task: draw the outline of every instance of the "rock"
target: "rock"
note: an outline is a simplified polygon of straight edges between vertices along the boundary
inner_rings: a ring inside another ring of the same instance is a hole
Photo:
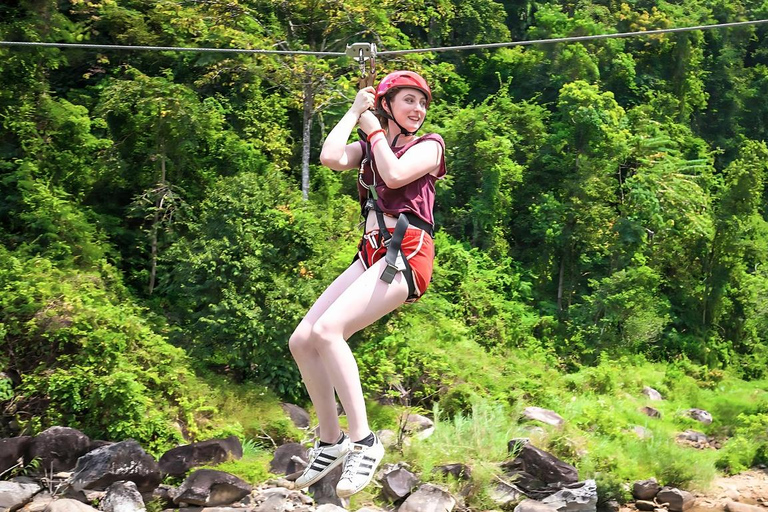
[[[633,497],[638,500],[653,500],[661,488],[656,479],[654,478],[634,482],[632,492]]]
[[[44,512],[98,512],[96,509],[82,502],[72,499],[68,499],[59,499],[51,501],[49,505]]]
[[[590,479],[567,487],[541,500],[543,503],[551,505],[561,512],[596,512],[597,506],[597,486],[595,480]]]
[[[317,482],[311,485],[308,490],[315,500],[317,504],[323,504],[327,503],[337,505],[342,505],[342,502],[336,493],[336,485],[341,477],[343,470],[343,465],[339,465]]]
[[[12,438],[0,439],[0,476],[18,463],[21,458],[22,462],[26,452],[33,438],[30,436],[20,436]]]
[[[289,417],[295,426],[302,429],[308,429],[310,426],[310,414],[304,409],[295,404],[287,403],[280,403],[283,410]]]
[[[179,487],[174,498],[174,504],[184,503],[194,505],[212,507],[231,504],[247,496],[252,490],[252,486],[235,476],[221,471],[205,469],[200,469],[192,473]]]
[[[498,506],[505,509],[513,503],[517,502],[522,498],[526,497],[522,490],[513,484],[505,482],[499,482],[488,490],[488,497]]]
[[[663,399],[660,393],[656,390],[648,386],[644,386],[642,392],[643,394],[653,401],[659,401],[663,400]]]
[[[72,479],[72,488],[76,490],[93,489],[103,489],[118,481],[131,481],[136,484],[139,492],[150,492],[158,486],[161,480],[161,474],[158,464],[152,456],[146,453],[142,447],[134,440],[127,440],[101,447],[86,454],[78,460]]]
[[[416,475],[404,468],[398,466],[391,470],[385,472],[381,480],[382,484],[382,491],[385,497],[392,502],[395,503],[410,495],[413,489],[420,484],[420,480]]]
[[[24,483],[12,481],[0,481],[0,512],[13,511],[23,506],[31,501],[36,494],[42,490],[41,485],[34,483]]]
[[[611,499],[601,504],[598,509],[601,512],[619,512],[621,509],[621,505],[617,500]]]
[[[395,447],[398,441],[398,437],[396,433],[389,429],[384,429],[379,431],[377,435],[385,448],[386,449],[390,448]]]
[[[640,408],[639,411],[651,418],[659,418],[662,416],[661,415],[660,411],[652,407],[646,406]]]
[[[20,510],[22,512],[44,512],[55,498],[49,493],[44,491],[37,494],[33,497],[32,501],[23,506]],[[5,510],[1,505],[0,510]],[[61,497],[57,497],[57,499],[61,499]]]
[[[686,415],[697,421],[698,421],[706,425],[712,424],[713,419],[710,413],[704,410],[696,408],[686,410]]]
[[[523,417],[528,420],[538,421],[554,426],[560,426],[564,423],[564,419],[560,415],[553,411],[538,407],[526,407],[523,411]]]
[[[651,439],[653,436],[653,432],[649,429],[642,426],[636,425],[632,427],[632,430],[638,438],[643,439]]]
[[[270,472],[277,474],[283,474],[287,475],[303,471],[306,466],[308,455],[308,449],[299,443],[287,443],[280,446],[275,450],[272,461],[270,463]],[[302,462],[297,461],[298,458]]]
[[[402,504],[397,512],[451,512],[456,504],[456,500],[449,493],[438,487],[430,484],[425,484],[420,487],[407,498]]]
[[[635,502],[635,506],[638,510],[645,511],[651,511],[655,510],[657,506],[655,502],[646,500],[638,500]]]
[[[525,472],[535,477],[545,483],[573,483],[578,482],[578,472],[575,467],[560,460],[548,453],[533,446],[526,439],[514,439],[508,442],[508,452],[518,455],[511,461],[503,463],[502,467],[508,470]]]
[[[663,487],[656,496],[656,501],[659,503],[667,503],[669,512],[681,512],[691,507],[694,503],[694,497],[690,492],[668,487]]]
[[[698,449],[713,448],[710,444],[710,440],[706,434],[690,429],[676,435],[676,440],[678,443],[694,447]]]
[[[514,512],[555,512],[558,510],[553,506],[536,500],[530,499],[524,499],[514,508]]]
[[[227,460],[236,459],[241,459],[243,455],[243,449],[240,440],[235,436],[231,436],[225,439],[214,439],[176,447],[163,454],[158,463],[161,471],[166,474],[179,477],[187,474],[190,469],[205,465],[216,465]]]
[[[456,479],[465,481],[470,480],[472,475],[471,468],[465,464],[457,463],[452,464],[448,464],[434,467],[432,472],[442,474],[444,477],[449,475]]]
[[[100,505],[100,509],[104,512],[146,512],[146,507],[142,497],[137,488],[136,484],[131,481],[122,481],[114,483],[107,488],[106,495]]]
[[[323,504],[316,508],[316,512],[346,512],[346,509],[342,507],[332,504]]]
[[[434,422],[425,416],[417,414],[408,414],[405,420],[404,430],[406,434],[413,436],[419,439],[425,439],[431,435],[434,431]]]
[[[33,438],[30,442],[25,460],[39,459],[41,470],[48,472],[55,472],[72,470],[76,465],[78,458],[89,452],[93,447],[90,438],[78,430],[66,427],[56,426],[47,429]]]
[[[765,508],[758,506],[744,503],[740,503],[732,501],[728,501],[725,505],[725,512],[765,512]]]

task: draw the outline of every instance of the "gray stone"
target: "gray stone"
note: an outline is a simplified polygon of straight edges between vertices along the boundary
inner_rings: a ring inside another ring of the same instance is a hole
[[[289,417],[295,426],[302,429],[308,429],[310,426],[310,414],[304,409],[295,404],[287,403],[280,403],[283,410]]]
[[[648,386],[644,386],[642,392],[643,394],[653,401],[659,401],[663,400],[663,399],[660,393],[656,390]]]
[[[632,492],[633,497],[638,500],[653,500],[661,488],[661,487],[655,478],[648,479],[634,482]]]
[[[638,410],[644,414],[649,417],[654,418],[660,418],[662,413],[658,410],[652,407],[646,406],[643,407]]]
[[[93,447],[90,438],[78,430],[66,427],[55,426],[47,429],[33,438],[30,442],[25,460],[31,460],[37,458],[40,462],[40,470],[47,472],[56,472],[72,470],[76,465],[79,458],[89,452]]]
[[[41,486],[35,483],[25,483],[9,481],[0,481],[0,512],[13,511],[23,506],[31,501],[36,494],[42,490]]]
[[[158,462],[161,472],[173,476],[185,476],[190,469],[206,465],[216,465],[228,460],[233,460],[241,459],[243,455],[243,448],[239,439],[234,435],[224,439],[214,439],[176,447],[163,454]]]
[[[578,472],[575,467],[560,460],[548,453],[533,446],[525,439],[513,439],[508,444],[508,451],[516,455],[514,460],[502,463],[502,467],[507,470],[527,473],[547,484],[552,483],[573,483],[578,482]]]
[[[49,506],[45,510],[44,512],[98,512],[96,509],[86,504],[74,499],[58,499],[50,502]]]
[[[746,503],[742,503],[736,502],[729,500],[725,505],[726,512],[765,512],[766,508],[755,505],[751,505]]]
[[[686,411],[686,415],[693,419],[702,423],[708,425],[712,423],[713,419],[710,413],[705,410],[696,408],[691,408]]]
[[[668,503],[667,509],[671,512],[681,512],[693,506],[694,502],[694,497],[690,492],[674,488],[663,487],[656,496],[656,501],[659,503]]]
[[[306,447],[299,443],[287,443],[278,447],[273,454],[273,458],[270,463],[270,473],[289,475],[298,472],[302,472],[306,466],[308,455],[308,451]],[[301,460],[303,463],[297,461],[297,459]]]
[[[420,484],[420,480],[416,475],[404,468],[398,466],[395,469],[385,472],[381,480],[382,486],[382,491],[385,497],[392,502],[395,503],[405,498],[410,495],[413,489]]]
[[[554,426],[560,426],[564,423],[564,419],[560,415],[553,411],[538,407],[526,407],[523,411],[523,417],[528,420],[538,421]]]
[[[657,506],[654,501],[642,500],[635,500],[635,506],[638,510],[645,511],[651,511],[655,510]]]
[[[327,503],[341,506],[343,503],[336,493],[336,486],[341,477],[343,470],[343,465],[339,465],[317,482],[313,484],[308,488],[309,492],[314,498],[317,504],[325,504]]]
[[[316,511],[317,512],[346,512],[346,509],[342,507],[332,504],[324,504],[319,506],[315,509]]]
[[[432,472],[441,474],[444,476],[449,476],[449,475],[458,480],[471,480],[472,472],[470,467],[464,464],[458,463],[453,463],[434,467]]]
[[[502,508],[506,508],[513,503],[517,502],[522,498],[526,497],[522,490],[513,484],[505,482],[499,482],[488,490],[489,498],[497,505]]]
[[[107,488],[106,495],[100,505],[100,509],[104,512],[146,512],[146,507],[142,497],[137,488],[135,483],[131,481],[122,481],[114,483]]]
[[[530,499],[524,499],[514,508],[514,512],[555,512],[558,510],[553,506],[536,500]]]
[[[92,489],[105,489],[113,483],[119,481],[133,481],[140,492],[151,492],[158,486],[161,480],[160,468],[154,458],[150,455],[133,439],[100,447],[79,458],[72,479],[72,486],[75,490]]]
[[[398,510],[400,512],[451,512],[454,508],[456,504],[456,500],[446,491],[436,486],[429,484],[425,484],[420,487],[407,498],[402,504]]]
[[[560,512],[596,512],[597,504],[597,486],[595,480],[590,479],[567,487],[541,500],[544,503],[552,505]]]
[[[241,479],[231,474],[215,470],[201,469],[192,473],[180,486],[174,498],[174,504],[184,503],[194,505],[212,507],[231,504],[245,497],[252,491],[252,487]]]

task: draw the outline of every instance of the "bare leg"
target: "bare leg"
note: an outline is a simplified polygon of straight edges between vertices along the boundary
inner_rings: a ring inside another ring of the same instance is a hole
[[[303,380],[318,417],[319,427],[319,436],[321,441],[332,443],[338,439],[340,432],[340,428],[333,384],[322,361],[312,338],[312,329],[315,322],[342,292],[364,272],[362,264],[356,261],[331,284],[316,301],[296,328],[289,341],[289,347],[298,366]]]
[[[385,260],[380,260],[351,283],[327,308],[314,323],[312,330],[312,338],[322,360],[327,376],[337,393],[348,418],[350,438],[354,441],[360,440],[370,433],[357,363],[346,341],[352,334],[374,322],[403,304],[408,294],[408,286],[406,281],[400,273],[390,285],[379,278],[386,265]]]

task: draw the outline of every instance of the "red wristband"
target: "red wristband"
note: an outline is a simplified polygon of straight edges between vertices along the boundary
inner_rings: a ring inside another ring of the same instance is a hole
[[[384,134],[385,132],[386,131],[382,128],[375,130],[370,134],[367,137],[367,141],[370,142],[371,142],[372,139],[376,134],[380,133]]]

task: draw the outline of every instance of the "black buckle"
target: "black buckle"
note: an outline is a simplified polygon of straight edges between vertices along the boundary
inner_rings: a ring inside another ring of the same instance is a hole
[[[391,284],[398,271],[397,265],[387,264],[387,266],[381,274],[380,279],[384,281],[389,284]]]

